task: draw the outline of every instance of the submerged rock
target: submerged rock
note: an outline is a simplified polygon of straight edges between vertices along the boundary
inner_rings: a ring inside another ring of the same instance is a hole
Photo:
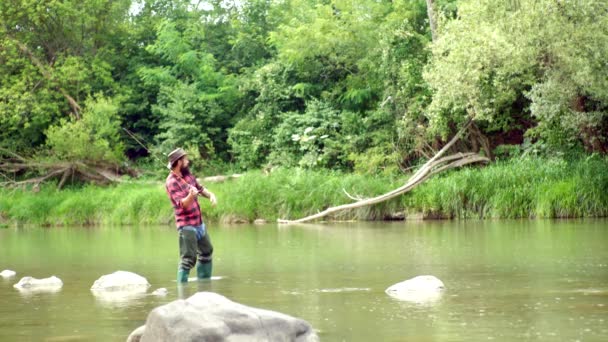
[[[28,289],[59,289],[63,286],[63,282],[57,276],[52,276],[48,278],[38,279],[29,276],[21,278],[21,279],[18,283],[13,285],[14,288],[27,290]]]
[[[303,320],[280,313],[246,306],[232,301],[218,294],[210,292],[199,292],[185,300],[177,300],[154,309],[149,315],[144,328],[140,327],[130,335],[128,341],[133,342],[141,340],[142,342],[179,341],[187,342],[202,341],[280,341],[313,342],[319,341],[318,337],[309,323]]]
[[[7,278],[12,277],[16,275],[16,272],[11,270],[2,270],[4,271],[0,272],[0,277],[5,278]]]
[[[441,280],[433,276],[427,275],[423,275],[395,284],[386,289],[386,293],[392,297],[401,300],[418,303],[425,303],[437,301],[443,293],[445,286]]]

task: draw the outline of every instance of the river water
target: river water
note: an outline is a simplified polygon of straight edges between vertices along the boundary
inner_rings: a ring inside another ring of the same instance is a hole
[[[322,341],[608,341],[608,220],[593,220],[454,221],[374,223],[342,223],[295,226],[211,226],[210,233],[215,249],[214,272],[220,279],[204,282],[192,282],[179,290],[175,281],[177,259],[177,234],[172,227],[122,227],[18,228],[0,229],[0,270],[11,269],[18,273],[16,277],[0,280],[0,341],[124,341],[131,331],[144,323],[147,315],[153,308],[200,291],[214,291],[239,303],[280,312],[305,319],[316,329]],[[118,270],[132,271],[146,277],[152,286],[147,293],[164,286],[169,292],[165,297],[146,295],[133,298],[111,299],[96,297],[89,289],[97,278]],[[388,286],[419,275],[434,275],[444,282],[446,289],[436,301],[410,302],[389,297],[384,291]],[[57,292],[21,292],[12,287],[22,276],[47,277],[52,275],[60,277],[65,285]]]

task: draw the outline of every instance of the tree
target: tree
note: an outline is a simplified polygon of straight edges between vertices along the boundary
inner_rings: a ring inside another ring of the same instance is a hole
[[[601,58],[608,50],[608,4],[601,2],[565,2],[552,0],[507,2],[484,1],[464,1],[459,5],[458,18],[443,22],[438,40],[433,47],[433,57],[424,76],[434,91],[432,102],[428,109],[428,116],[434,129],[445,132],[451,122],[462,122],[468,117],[486,125],[486,131],[498,130],[506,131],[530,118],[537,122],[537,127],[528,131],[528,135],[557,147],[572,146],[575,141],[580,141],[591,151],[606,151],[608,88],[608,73]]]

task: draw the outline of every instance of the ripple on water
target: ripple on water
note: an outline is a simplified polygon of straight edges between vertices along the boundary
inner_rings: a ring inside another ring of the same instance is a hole
[[[326,293],[332,293],[351,292],[359,292],[370,291],[370,288],[329,288],[325,289],[318,289],[313,291],[313,292]]]

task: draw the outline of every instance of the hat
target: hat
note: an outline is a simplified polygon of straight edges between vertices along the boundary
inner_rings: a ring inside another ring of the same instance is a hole
[[[168,168],[171,169],[173,164],[178,160],[187,154],[182,148],[178,148],[169,153],[168,158],[169,161],[167,165]]]

